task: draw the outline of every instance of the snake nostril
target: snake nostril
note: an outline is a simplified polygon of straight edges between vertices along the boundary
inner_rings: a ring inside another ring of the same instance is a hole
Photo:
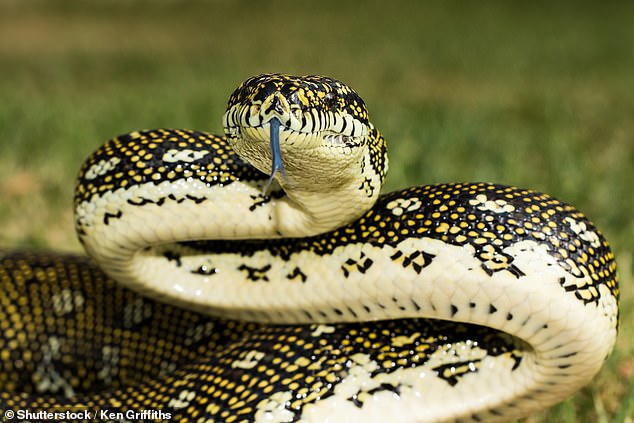
[[[334,93],[330,92],[329,92],[325,95],[324,100],[324,102],[327,108],[335,112],[338,108],[337,98]]]

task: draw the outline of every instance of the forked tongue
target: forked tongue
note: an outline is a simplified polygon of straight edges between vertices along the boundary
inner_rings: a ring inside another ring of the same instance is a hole
[[[286,179],[286,173],[282,161],[279,139],[279,134],[280,122],[277,117],[273,117],[269,122],[270,128],[270,143],[272,162],[271,174],[269,179],[264,187],[264,193],[268,193],[270,187],[278,170],[284,179]]]

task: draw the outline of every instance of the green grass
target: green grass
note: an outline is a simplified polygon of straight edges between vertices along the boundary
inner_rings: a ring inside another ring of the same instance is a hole
[[[0,1],[0,228],[0,246],[80,250],[74,237],[70,207],[74,175],[83,157],[107,138],[136,128],[183,127],[221,132],[220,120],[228,94],[246,77],[265,71],[329,74],[351,84],[365,99],[375,123],[390,142],[391,164],[386,190],[441,181],[487,180],[543,190],[581,208],[601,227],[616,252],[622,286],[620,335],[615,352],[595,380],[572,399],[526,422],[632,422],[634,395],[633,295],[634,211],[632,184],[634,177],[634,33],[632,3],[574,3],[533,2],[526,4],[499,1],[422,3],[416,2],[266,2],[244,1],[185,2],[167,1]]]

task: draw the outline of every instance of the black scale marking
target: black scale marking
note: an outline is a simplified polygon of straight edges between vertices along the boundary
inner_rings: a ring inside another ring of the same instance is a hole
[[[299,278],[301,282],[306,282],[307,278],[307,276],[299,267],[295,267],[290,273],[286,275],[287,279],[292,280]]]
[[[267,272],[271,269],[272,265],[268,264],[260,268],[253,267],[243,264],[237,268],[239,271],[246,272],[246,278],[254,282],[261,281],[269,281],[269,277],[267,276]]]

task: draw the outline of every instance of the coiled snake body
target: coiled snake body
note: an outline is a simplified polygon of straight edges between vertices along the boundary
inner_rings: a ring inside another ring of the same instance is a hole
[[[369,121],[364,103],[350,88],[331,78],[263,75],[246,80],[232,95],[224,119],[226,138],[189,130],[136,131],[108,141],[83,163],[75,193],[75,219],[80,240],[93,259],[34,252],[5,252],[0,255],[0,409],[129,411],[160,410],[177,420],[226,422],[359,421],[421,422],[507,420],[556,403],[590,381],[610,352],[616,339],[618,286],[613,255],[599,231],[579,211],[543,193],[486,183],[456,183],[417,187],[378,196],[387,167],[385,140]],[[163,418],[167,415],[124,414],[116,419]]]

